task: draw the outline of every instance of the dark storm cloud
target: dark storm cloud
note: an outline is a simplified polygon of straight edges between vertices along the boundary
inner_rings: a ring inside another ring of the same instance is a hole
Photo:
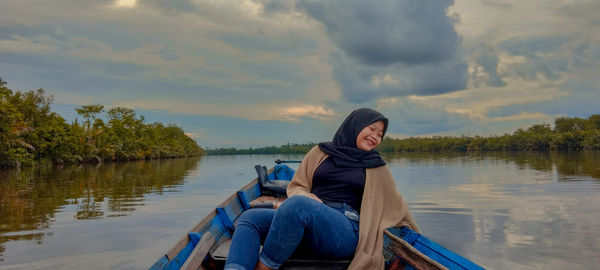
[[[483,84],[490,86],[499,87],[506,85],[502,78],[498,75],[497,70],[499,59],[497,54],[493,48],[489,46],[481,45],[474,51],[472,55],[475,61],[478,65],[482,67],[484,72],[488,75],[485,82],[482,82],[475,78],[475,85],[480,86]]]
[[[360,103],[380,97],[410,95],[432,95],[450,92],[466,88],[467,67],[458,52],[461,40],[454,28],[457,19],[446,16],[446,11],[453,1],[379,1],[375,3],[357,0],[351,1],[333,0],[335,1],[299,1],[296,7],[306,12],[309,16],[322,23],[331,39],[341,50],[331,54],[331,60],[334,70],[334,77],[341,86],[345,99],[351,102]]]
[[[332,40],[350,56],[356,58],[362,63],[374,65],[386,65],[396,63],[403,63],[414,64],[438,62],[454,58],[461,39],[454,29],[455,20],[446,16],[446,9],[452,5],[454,1],[399,1],[395,0],[374,2],[358,0],[351,1],[341,0],[334,1],[302,1],[298,3],[298,7],[306,11],[309,15],[323,24]]]
[[[349,57],[345,57],[343,53],[334,53],[332,56],[332,62],[334,69],[334,78],[340,84],[343,95],[346,100],[355,103],[360,103],[382,97],[395,96],[404,96],[413,94],[418,95],[434,95],[446,93],[466,88],[467,76],[466,72],[467,64],[461,61],[453,62],[442,62],[435,65],[414,65],[397,64],[380,67],[361,64]],[[388,82],[382,81],[378,85],[374,84],[374,78],[384,78],[389,74],[392,81]]]

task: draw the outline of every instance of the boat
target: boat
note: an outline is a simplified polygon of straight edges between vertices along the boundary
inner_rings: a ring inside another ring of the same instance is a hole
[[[294,170],[285,164],[300,161],[289,161],[275,160],[276,165],[268,170],[265,166],[255,165],[258,176],[220,204],[197,224],[150,267],[151,270],[174,269],[223,269],[229,249],[237,218],[246,210],[259,207],[272,207],[285,201],[285,187],[293,177]],[[384,232],[384,247],[383,251],[387,269],[393,270],[398,269],[485,269],[475,263],[449,250],[420,234],[405,227],[389,228]],[[284,270],[331,269],[347,269],[352,259],[336,260],[297,257],[293,256],[279,268]]]

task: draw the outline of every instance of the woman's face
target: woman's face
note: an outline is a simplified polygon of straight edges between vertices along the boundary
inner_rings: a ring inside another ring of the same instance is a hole
[[[365,151],[369,151],[374,149],[381,143],[383,131],[384,129],[384,125],[383,121],[378,121],[369,125],[362,129],[362,130],[358,135],[356,141],[357,148]]]

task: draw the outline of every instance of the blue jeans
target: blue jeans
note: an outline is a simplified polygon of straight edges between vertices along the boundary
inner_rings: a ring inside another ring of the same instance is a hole
[[[254,269],[259,259],[262,263],[271,268],[278,269],[295,251],[312,257],[322,257],[335,259],[352,257],[358,242],[358,220],[353,220],[346,216],[344,209],[336,209],[305,196],[291,196],[277,210],[271,209],[252,209],[245,212],[241,215],[234,233],[225,269],[232,269],[247,270]],[[260,243],[264,243],[262,251],[259,255]]]

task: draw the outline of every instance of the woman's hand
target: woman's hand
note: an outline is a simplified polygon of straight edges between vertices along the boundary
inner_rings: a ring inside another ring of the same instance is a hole
[[[306,196],[317,201],[321,203],[323,203],[323,201],[314,194],[311,193]]]

